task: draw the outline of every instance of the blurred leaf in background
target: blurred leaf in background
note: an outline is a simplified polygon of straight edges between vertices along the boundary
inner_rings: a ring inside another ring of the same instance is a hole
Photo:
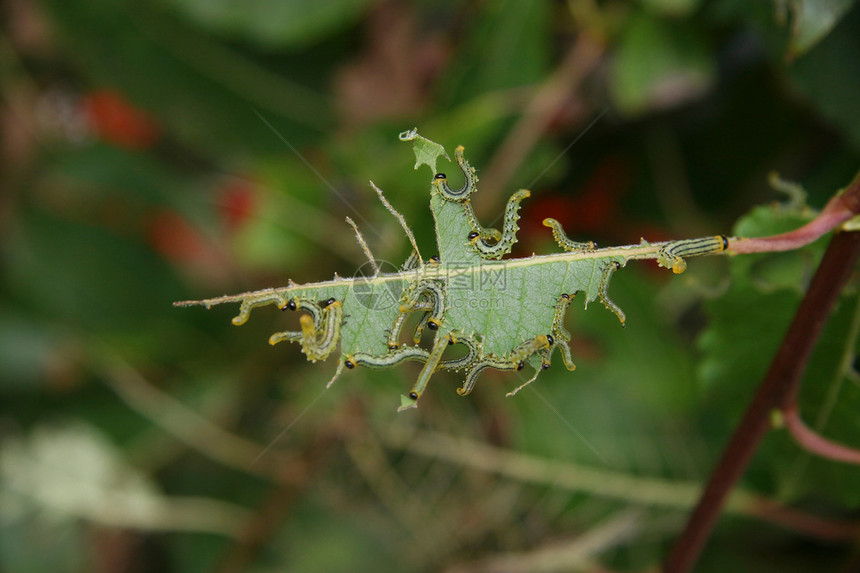
[[[423,248],[432,249],[427,179],[396,134],[413,127],[450,149],[463,143],[481,179],[475,210],[489,226],[513,189],[529,187],[515,256],[556,250],[540,220],[554,216],[578,239],[613,244],[727,232],[755,235],[796,227],[809,215],[796,209],[757,205],[783,199],[765,181],[772,169],[807,188],[809,205],[819,207],[855,174],[860,156],[860,12],[852,1],[526,1],[448,2],[344,0],[320,3],[222,0],[107,1],[9,0],[4,5],[0,50],[0,565],[2,571],[322,571],[640,570],[657,567],[776,348],[821,254],[822,245],[778,256],[695,261],[680,278],[634,263],[613,280],[613,297],[628,313],[627,329],[599,306],[570,312],[576,373],[555,366],[529,391],[503,398],[520,380],[513,374],[494,374],[467,400],[453,392],[457,378],[440,376],[418,410],[396,414],[397,398],[416,376],[415,364],[387,372],[353,371],[326,392],[334,364],[306,364],[297,348],[266,345],[270,331],[296,328],[291,316],[263,312],[239,330],[228,322],[235,309],[176,310],[174,301],[350,275],[365,259],[343,218],[355,219],[377,256],[398,265],[410,249],[367,183],[371,178],[412,225]],[[854,469],[810,458],[779,432],[764,444],[698,570],[819,571],[845,567],[857,541],[833,540],[816,518],[853,523],[860,498]],[[858,381],[850,360],[857,352],[857,297],[855,285],[844,294],[803,384],[803,418],[831,438],[858,445]],[[749,500],[782,504],[810,522],[766,516]]]

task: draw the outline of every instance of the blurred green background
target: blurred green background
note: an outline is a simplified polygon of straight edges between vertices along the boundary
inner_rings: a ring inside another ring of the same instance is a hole
[[[439,376],[418,409],[398,415],[394,408],[418,372],[412,364],[386,373],[358,369],[325,390],[335,362],[310,365],[295,347],[266,345],[270,332],[296,326],[278,312],[259,311],[240,329],[229,324],[237,308],[173,309],[174,301],[350,275],[365,260],[343,218],[356,219],[376,256],[399,265],[410,248],[368,185],[372,179],[409,221],[425,251],[433,244],[426,171],[414,172],[411,150],[396,134],[413,127],[450,150],[462,143],[482,178],[475,211],[489,225],[517,187],[530,187],[515,256],[557,250],[541,220],[552,215],[577,239],[614,244],[727,232],[753,206],[785,199],[766,184],[770,170],[803,184],[816,208],[852,178],[860,163],[860,14],[851,0],[748,2],[736,0],[547,1],[201,0],[6,0],[0,37],[0,570],[14,572],[643,571],[658,567],[778,344],[824,245],[780,256],[695,260],[680,278],[646,263],[632,264],[613,280],[612,295],[629,316],[626,330],[599,305],[572,308],[568,322],[577,372],[556,366],[514,399],[503,395],[520,382],[514,374],[487,375],[469,399],[456,396],[457,376]],[[822,571],[857,565],[860,471],[809,457],[777,431],[765,442],[699,564],[698,571]],[[860,383],[853,367],[860,316],[854,288],[844,295],[808,372],[801,398],[804,419],[832,439],[860,445]],[[743,219],[741,232],[753,236],[797,227],[811,215],[795,205],[760,207]],[[787,510],[762,515],[770,502]]]

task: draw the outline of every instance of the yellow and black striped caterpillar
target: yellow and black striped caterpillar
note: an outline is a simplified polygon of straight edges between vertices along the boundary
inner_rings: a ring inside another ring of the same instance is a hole
[[[657,260],[660,265],[671,270],[676,274],[681,273],[686,269],[685,257],[708,255],[725,251],[729,245],[729,239],[723,235],[706,237],[668,242],[659,249],[657,256]]]

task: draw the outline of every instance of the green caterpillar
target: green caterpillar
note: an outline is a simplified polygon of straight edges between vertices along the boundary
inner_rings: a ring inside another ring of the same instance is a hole
[[[674,241],[665,244],[658,252],[657,260],[660,265],[666,268],[670,268],[674,273],[679,274],[686,270],[687,265],[683,257],[709,255],[725,251],[729,245],[729,239],[723,235],[716,236]]]
[[[294,310],[301,309],[309,312],[300,317],[301,332],[292,332],[288,331],[273,334],[268,341],[271,346],[283,341],[300,342],[303,352],[311,362],[326,360],[336,347],[340,336],[340,330],[343,323],[343,311],[341,302],[333,299],[326,300],[323,307],[312,301],[291,299],[283,306],[281,310]]]

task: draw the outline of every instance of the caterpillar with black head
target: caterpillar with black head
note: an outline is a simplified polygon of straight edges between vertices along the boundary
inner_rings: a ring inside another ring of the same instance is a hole
[[[460,203],[468,200],[472,194],[477,188],[478,179],[474,168],[470,166],[464,155],[464,148],[462,145],[455,148],[455,159],[464,177],[464,185],[459,189],[453,189],[448,185],[447,176],[443,173],[436,173],[433,180],[433,183],[441,196],[447,200]]]
[[[467,237],[470,244],[475,248],[482,258],[491,260],[500,259],[506,254],[510,253],[513,246],[517,241],[518,224],[520,204],[523,199],[530,197],[530,190],[522,189],[512,195],[507,203],[503,219],[503,230],[500,238],[493,242],[489,241],[486,235],[477,230],[473,230]]]

